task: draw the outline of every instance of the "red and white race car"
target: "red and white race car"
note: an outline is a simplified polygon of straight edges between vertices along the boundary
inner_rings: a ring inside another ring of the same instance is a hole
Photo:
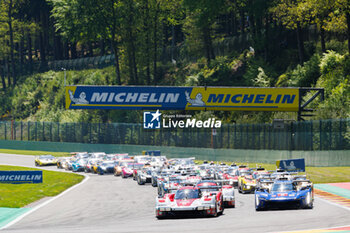
[[[224,181],[207,180],[203,180],[199,182],[198,182],[196,186],[196,187],[200,189],[202,193],[206,193],[208,192],[212,194],[221,192],[222,194],[223,203],[225,207],[230,207],[234,208],[235,206],[235,202],[234,187],[230,185],[223,185],[228,181],[222,180]]]
[[[168,217],[180,215],[197,214],[204,216],[213,216],[215,217],[223,213],[224,209],[223,202],[223,197],[222,192],[208,192],[202,193],[200,188],[195,187],[191,186],[180,187],[175,193],[170,193],[166,194],[162,197],[157,197],[156,202],[156,216],[158,219]]]
[[[238,172],[238,168],[236,167],[230,167],[228,170],[223,173],[223,179],[225,180],[229,180],[230,185],[234,186],[232,187],[237,187],[238,185],[238,177],[239,173]]]

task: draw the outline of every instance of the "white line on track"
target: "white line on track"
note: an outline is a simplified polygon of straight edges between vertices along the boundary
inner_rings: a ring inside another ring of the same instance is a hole
[[[288,231],[270,232],[272,233],[290,233],[303,232],[307,232],[316,231],[333,229],[340,228],[350,227],[350,225],[346,225],[344,226],[338,226],[326,228],[324,228],[311,229],[303,230],[292,231]]]
[[[349,227],[350,225],[345,225],[347,226],[338,226],[327,228],[308,229],[304,230],[290,231],[283,231],[278,233],[283,233],[283,232],[287,233],[294,232],[299,232],[312,231],[325,230],[329,229],[338,228]],[[350,208],[341,205],[324,199],[320,197],[315,197],[315,199],[323,201],[327,203],[344,209],[350,211]],[[274,233],[276,232],[271,232]]]
[[[73,186],[56,196],[34,207],[30,210],[22,215],[13,220],[1,228],[0,229],[1,230],[5,229],[13,225],[25,217],[39,209],[43,207],[60,197],[64,195],[70,191],[78,187],[83,184],[87,181],[89,180],[89,176],[85,174],[80,174],[83,175],[85,177],[83,181]],[[27,167],[32,168],[32,166],[25,166],[9,164],[0,164],[3,165],[16,166]],[[49,171],[53,171],[54,170],[44,169],[43,170]],[[62,171],[60,172],[64,172],[66,171]],[[39,168],[41,169],[43,168]],[[68,171],[67,173],[69,173]]]
[[[19,157],[24,157],[28,158],[32,157],[36,157],[38,155],[24,155],[14,154],[10,154],[0,153],[0,155],[10,156]]]
[[[339,204],[334,202],[332,202],[320,197],[314,197],[317,198],[319,200],[321,200],[329,204],[342,208],[346,210],[350,211],[350,208]]]

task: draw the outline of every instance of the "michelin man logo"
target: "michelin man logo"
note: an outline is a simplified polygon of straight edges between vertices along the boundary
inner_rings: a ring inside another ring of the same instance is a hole
[[[191,104],[191,106],[196,107],[200,107],[205,106],[205,102],[202,99],[202,95],[201,93],[197,93],[196,97],[193,99],[191,99],[188,92],[186,91],[185,93],[187,102]]]
[[[86,94],[85,92],[81,92],[79,96],[79,98],[75,98],[72,91],[71,90],[67,91],[69,92],[69,96],[71,101],[75,103],[73,104],[89,104],[89,103],[86,99]]]
[[[283,161],[284,168],[288,171],[292,171],[297,169],[296,168],[293,161],[290,162],[289,166],[287,165],[285,161]]]

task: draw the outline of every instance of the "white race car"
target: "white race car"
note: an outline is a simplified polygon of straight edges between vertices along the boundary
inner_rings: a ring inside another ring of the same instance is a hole
[[[200,189],[196,187],[190,186],[180,187],[175,193],[170,193],[166,194],[162,197],[157,197],[156,202],[156,216],[158,219],[168,217],[179,215],[191,215],[196,214],[204,216],[212,216],[216,217],[218,214],[222,214],[224,210],[223,201],[223,197],[222,192],[208,192],[202,193]]]

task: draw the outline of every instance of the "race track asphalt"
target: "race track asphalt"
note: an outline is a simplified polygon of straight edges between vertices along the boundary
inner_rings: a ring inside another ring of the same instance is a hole
[[[349,225],[350,221],[350,210],[334,205],[319,198],[315,198],[314,208],[310,210],[305,209],[279,210],[256,212],[254,208],[254,194],[240,194],[236,191],[236,208],[230,209],[226,208],[224,214],[216,218],[192,218],[156,220],[154,209],[157,189],[149,185],[140,186],[131,179],[124,179],[110,175],[103,175],[89,174],[89,180],[83,184],[25,217],[10,227],[3,230],[3,232],[31,232],[35,233],[48,232],[165,232],[267,232],[277,232],[327,228]],[[34,166],[34,156],[19,156],[0,154],[0,164],[12,164],[26,166]],[[57,170],[56,167],[45,167],[51,170]]]

